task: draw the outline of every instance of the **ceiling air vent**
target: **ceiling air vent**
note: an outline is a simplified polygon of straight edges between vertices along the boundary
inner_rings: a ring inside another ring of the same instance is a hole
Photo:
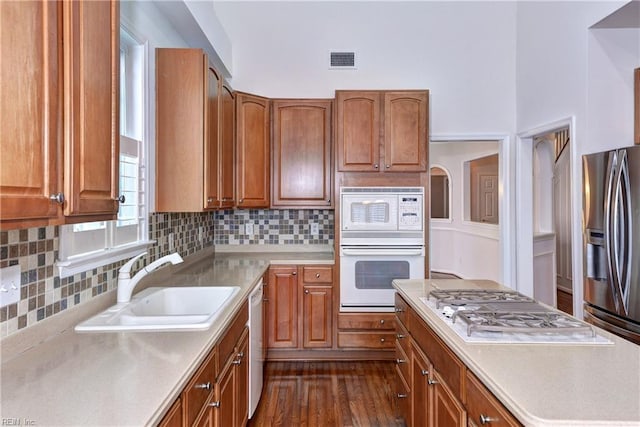
[[[330,69],[356,69],[355,60],[355,52],[337,51],[330,51]]]

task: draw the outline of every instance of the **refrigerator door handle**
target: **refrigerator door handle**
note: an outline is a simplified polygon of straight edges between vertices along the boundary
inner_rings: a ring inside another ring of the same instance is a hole
[[[621,239],[622,273],[619,279],[619,291],[625,315],[628,315],[630,295],[631,277],[631,271],[630,271],[633,255],[632,229],[633,225],[632,217],[633,213],[632,210],[631,191],[628,159],[626,150],[620,150],[620,156],[619,191],[622,217],[621,234],[620,232]]]
[[[605,245],[609,280],[608,280],[616,312],[620,312],[620,305],[621,300],[618,291],[619,287],[618,283],[617,264],[615,257],[615,224],[614,205],[618,187],[614,187],[616,182],[616,178],[618,171],[618,164],[617,152],[612,152],[607,170],[607,188],[606,193],[604,218],[605,224]]]

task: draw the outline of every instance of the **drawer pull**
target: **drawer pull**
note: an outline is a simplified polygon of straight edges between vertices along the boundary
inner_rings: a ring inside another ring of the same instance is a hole
[[[296,276],[297,274],[296,270],[295,272],[294,270],[292,273],[293,276]]]
[[[499,419],[489,417],[482,414],[480,414],[479,419],[481,425],[485,425],[489,424],[493,422],[497,422],[498,420]]]
[[[423,370],[425,369],[421,370],[421,375],[423,376],[427,376],[429,374],[428,370]]]
[[[403,339],[407,337],[403,334],[398,334],[395,336],[399,339]]]
[[[397,398],[406,398],[408,395],[404,393],[397,393]]]
[[[305,289],[304,292],[305,294],[309,294],[309,290],[307,289]]]
[[[427,385],[435,385],[439,383],[437,381],[432,379],[428,379],[427,383],[429,384]]]
[[[220,401],[215,401],[217,402],[212,402],[207,405],[210,407],[219,408],[220,406]]]
[[[404,359],[396,359],[396,363],[399,364],[406,363],[408,362]]]
[[[385,323],[385,320],[384,319],[380,319],[380,322],[378,323],[383,324]]]
[[[385,338],[381,338],[380,341],[382,343],[386,342],[385,341]]]
[[[238,360],[235,360],[231,363],[235,365],[240,365],[242,361],[241,359],[236,359]]]
[[[240,358],[243,358],[244,357],[244,353],[243,352],[240,352],[236,355]]]
[[[395,312],[398,313],[403,313],[404,311],[404,309],[400,308],[395,308]]]
[[[205,384],[198,384],[194,385],[194,388],[197,389],[210,390],[211,386],[211,384],[212,383],[208,382]]]
[[[315,277],[318,278],[320,278],[320,273],[316,273]]]

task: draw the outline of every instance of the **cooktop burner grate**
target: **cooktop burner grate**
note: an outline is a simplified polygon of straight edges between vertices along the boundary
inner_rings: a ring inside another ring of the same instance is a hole
[[[533,299],[514,291],[492,290],[480,290],[457,289],[453,290],[434,290],[430,292],[428,296],[435,298],[437,309],[442,305],[447,305],[460,306],[468,304],[474,304],[490,302],[517,302],[536,303]]]
[[[467,323],[467,335],[469,336],[475,331],[506,332],[533,333],[550,333],[554,334],[567,333],[589,333],[595,338],[595,331],[591,326],[569,316],[559,312],[546,311],[536,312],[504,312],[489,310],[485,310],[481,308],[476,310],[460,310],[453,313],[451,321],[455,323],[456,319],[460,318]]]

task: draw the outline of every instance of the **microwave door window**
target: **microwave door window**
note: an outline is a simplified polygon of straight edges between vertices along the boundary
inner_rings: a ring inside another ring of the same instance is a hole
[[[353,224],[385,224],[389,223],[389,207],[388,203],[382,202],[355,202],[351,204],[351,217],[350,219]]]
[[[400,261],[357,261],[355,264],[355,287],[358,289],[393,289],[392,282],[395,279],[410,279],[410,265],[408,261]]]

